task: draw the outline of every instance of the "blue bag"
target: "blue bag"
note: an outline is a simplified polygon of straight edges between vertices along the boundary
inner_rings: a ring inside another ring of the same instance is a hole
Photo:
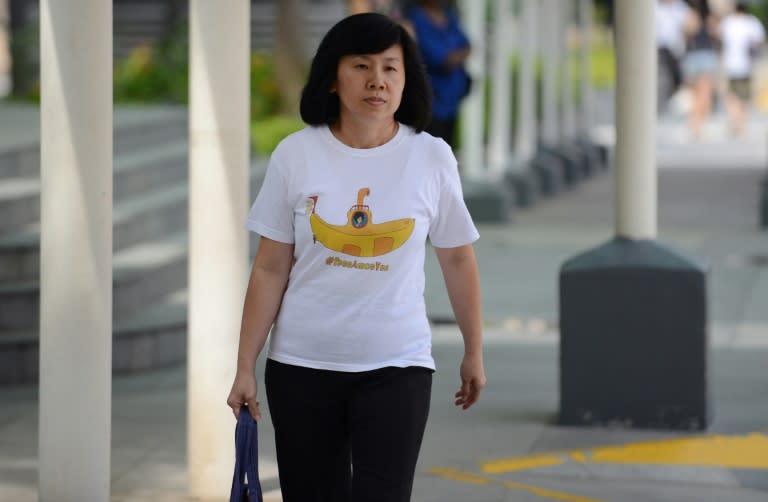
[[[246,406],[241,406],[239,416],[235,430],[236,459],[230,498],[230,502],[263,502],[261,487],[258,474],[258,448],[257,423],[251,416]]]

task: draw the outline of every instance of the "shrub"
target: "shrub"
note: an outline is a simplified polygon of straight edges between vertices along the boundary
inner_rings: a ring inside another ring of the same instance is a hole
[[[155,103],[159,102],[188,103],[188,57],[187,28],[184,26],[156,45],[142,44],[133,49],[127,58],[115,65],[113,95],[116,103]]]
[[[306,126],[299,118],[290,116],[276,115],[251,122],[251,136],[254,153],[258,155],[268,155],[272,153],[280,141],[288,135],[301,129]]]
[[[251,120],[256,121],[275,114],[278,109],[280,101],[280,91],[276,81],[274,65],[271,55],[264,53],[254,53],[251,57],[250,66],[250,78]]]

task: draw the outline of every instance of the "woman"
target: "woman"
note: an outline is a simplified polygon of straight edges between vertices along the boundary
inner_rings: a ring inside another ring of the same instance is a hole
[[[426,130],[432,135],[442,138],[451,146],[455,146],[456,124],[461,101],[469,93],[470,79],[464,65],[470,53],[470,42],[461,27],[457,16],[454,11],[448,8],[446,0],[418,0],[413,8],[407,10],[406,14],[409,25],[416,38],[425,63],[434,97],[432,112],[432,120]]]
[[[685,24],[686,42],[686,52],[683,62],[684,74],[691,91],[691,106],[689,114],[689,125],[692,136],[697,139],[701,138],[704,126],[711,114],[715,77],[718,68],[717,41],[717,22],[710,10],[707,0],[697,0],[693,5]]]
[[[380,14],[358,14],[342,20],[327,33],[316,52],[301,100],[301,118],[311,126],[286,138],[274,152],[262,187],[249,214],[246,227],[262,235],[245,298],[236,376],[227,402],[236,415],[244,404],[257,420],[260,416],[254,367],[272,327],[265,373],[267,397],[274,428],[282,496],[285,502],[408,501],[429,407],[434,363],[431,354],[431,335],[423,297],[426,238],[434,245],[465,345],[455,404],[466,410],[477,401],[486,382],[483,366],[479,280],[472,242],[479,237],[464,203],[455,159],[447,143],[421,132],[429,121],[429,86],[414,43],[402,27]]]
[[[750,13],[748,3],[739,0],[734,7],[734,11],[725,17],[722,23],[721,32],[723,51],[723,62],[724,72],[728,82],[728,91],[726,99],[726,109],[728,114],[731,133],[736,136],[743,137],[746,132],[747,107],[751,99],[752,76],[754,69],[754,59],[765,40],[765,33],[764,28],[760,20]]]

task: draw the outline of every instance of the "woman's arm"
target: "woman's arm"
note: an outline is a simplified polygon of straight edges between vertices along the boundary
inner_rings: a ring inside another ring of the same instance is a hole
[[[464,340],[464,356],[460,367],[461,387],[455,395],[455,404],[466,410],[477,402],[486,383],[483,359],[482,334],[482,316],[479,274],[473,247],[469,244],[453,248],[434,248],[441,267],[452,308]]]
[[[262,237],[253,265],[245,297],[242,316],[236,375],[227,403],[232,409],[237,419],[242,404],[248,403],[251,414],[255,419],[261,418],[256,399],[256,388],[255,369],[256,361],[266,342],[267,337],[279,310],[293,261],[294,244],[286,244]]]

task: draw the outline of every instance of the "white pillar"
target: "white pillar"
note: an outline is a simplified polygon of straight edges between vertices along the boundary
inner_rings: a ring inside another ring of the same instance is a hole
[[[562,101],[563,107],[562,120],[562,124],[563,135],[566,140],[572,140],[575,135],[576,124],[575,109],[575,89],[573,83],[572,58],[570,47],[570,32],[573,20],[573,0],[562,0],[561,8],[558,13],[561,24],[561,28],[558,32],[560,35],[559,43],[560,55],[560,65],[562,69]]]
[[[539,18],[539,34],[541,45],[541,53],[543,64],[542,84],[543,88],[543,113],[541,125],[541,136],[544,143],[551,145],[557,144],[560,139],[558,104],[558,82],[559,78],[558,59],[558,37],[557,30],[561,29],[558,20],[558,0],[541,0],[541,14]]]
[[[485,61],[486,43],[485,38],[485,16],[486,0],[462,0],[459,2],[466,32],[471,44],[471,52],[467,62],[467,69],[473,79],[473,85],[469,96],[465,98],[461,106],[461,170],[468,178],[476,178],[483,177],[486,173],[484,166],[483,149],[483,132],[484,94],[486,66]]]
[[[657,75],[654,19],[656,3],[633,0],[617,0],[615,6],[616,60],[617,83],[616,90],[616,212],[616,232],[618,236],[633,239],[655,239],[657,232],[657,179],[655,149],[656,109],[656,81]]]
[[[503,173],[510,154],[511,116],[511,75],[510,58],[512,37],[510,36],[514,31],[511,25],[511,0],[494,0],[493,5],[493,38],[491,68],[492,72],[491,120],[489,135],[488,153],[489,167],[491,174],[499,178]]]
[[[588,138],[591,134],[593,120],[592,111],[593,101],[591,77],[591,47],[593,23],[593,0],[579,0],[579,12],[581,39],[581,65],[580,96],[580,108],[579,112],[580,118],[580,129]]]
[[[537,147],[538,137],[536,119],[536,104],[537,96],[536,89],[535,60],[537,52],[537,41],[538,13],[540,0],[520,0],[521,4],[518,36],[519,56],[519,67],[517,87],[517,123],[515,141],[515,155],[525,161],[533,157]]]
[[[42,0],[40,4],[41,132],[40,361],[39,398],[39,500],[70,502],[110,500],[112,293],[112,3],[99,0]]]
[[[231,483],[234,454],[234,419],[225,402],[234,376],[242,305],[248,271],[248,240],[243,225],[248,208],[249,186],[249,106],[250,2],[246,0],[228,1],[225,8],[209,0],[190,0],[190,138],[189,265],[188,362],[188,464],[191,496],[207,499],[223,498]]]

